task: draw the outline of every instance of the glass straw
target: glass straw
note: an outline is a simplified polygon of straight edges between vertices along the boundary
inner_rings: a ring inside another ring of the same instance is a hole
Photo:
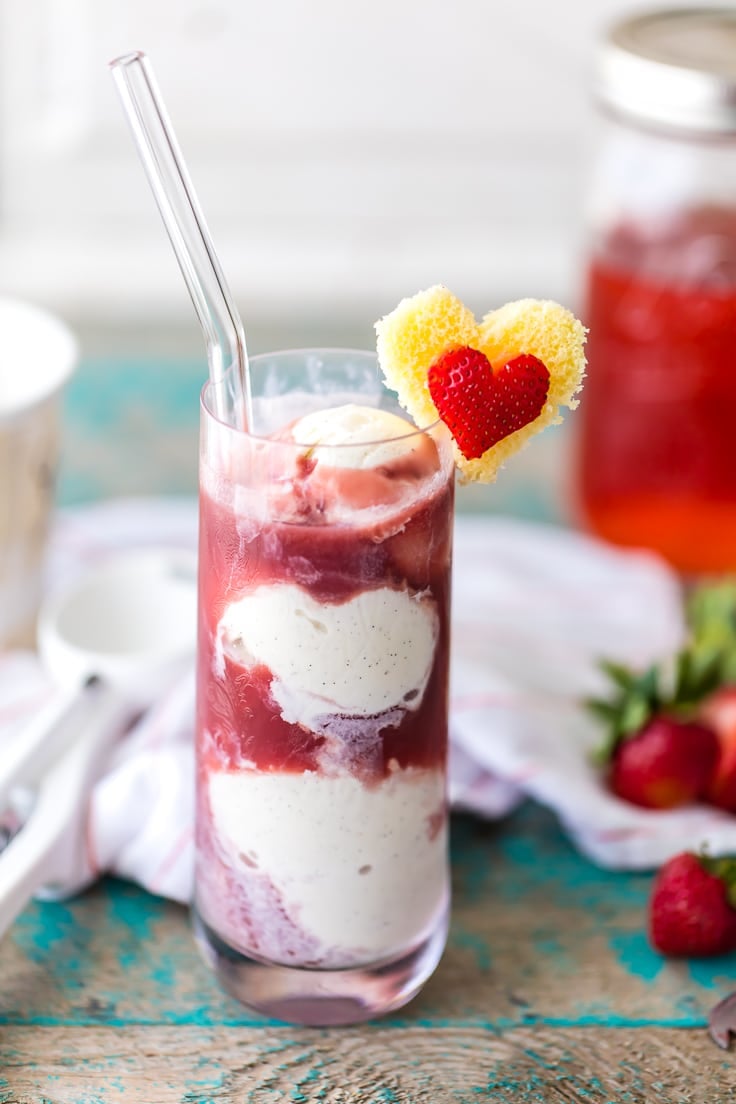
[[[251,397],[246,346],[243,326],[217,257],[206,223],[187,171],[148,59],[143,52],[132,52],[109,63],[145,171],[192,300],[205,337],[210,377],[215,386],[218,416],[227,421],[227,404],[223,380],[230,366],[237,366],[233,376],[241,395],[234,396],[236,409],[242,402],[244,429],[252,427]]]

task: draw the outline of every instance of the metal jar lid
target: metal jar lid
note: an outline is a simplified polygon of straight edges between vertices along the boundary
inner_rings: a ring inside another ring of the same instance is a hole
[[[598,99],[608,108],[641,124],[708,135],[736,133],[736,6],[669,9],[646,12],[619,22],[611,28],[599,51],[595,89]]]

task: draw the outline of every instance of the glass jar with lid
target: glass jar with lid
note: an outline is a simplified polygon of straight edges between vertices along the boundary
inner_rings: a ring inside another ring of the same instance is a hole
[[[736,7],[659,10],[624,20],[611,29],[597,56],[596,91],[601,110],[600,144],[589,196],[589,241],[584,313],[589,332],[589,375],[581,411],[581,437],[577,468],[578,498],[584,522],[601,536],[619,544],[655,549],[685,574],[736,569]]]

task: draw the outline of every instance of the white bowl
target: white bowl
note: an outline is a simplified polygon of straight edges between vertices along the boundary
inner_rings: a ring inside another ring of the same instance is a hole
[[[81,685],[91,675],[97,675],[124,691],[137,706],[145,707],[194,654],[196,638],[196,556],[192,553],[168,548],[129,552],[110,558],[73,585],[44,602],[38,619],[38,642],[40,657],[57,684],[70,688]]]
[[[0,423],[23,414],[31,408],[58,393],[71,376],[78,359],[78,344],[70,329],[59,319],[37,306],[12,298],[0,297]]]

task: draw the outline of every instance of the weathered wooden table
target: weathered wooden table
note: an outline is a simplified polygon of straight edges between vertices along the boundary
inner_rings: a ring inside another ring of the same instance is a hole
[[[503,1102],[611,1101],[715,1104],[736,1101],[736,1061],[709,1041],[703,1026],[708,1008],[736,985],[736,957],[704,962],[666,962],[649,949],[643,927],[650,876],[602,872],[577,855],[546,811],[529,805],[499,826],[455,816],[453,826],[454,910],[448,950],[435,976],[413,1004],[389,1019],[356,1029],[299,1029],[256,1018],[220,992],[193,946],[186,910],[111,879],[73,903],[30,905],[0,946],[0,1104],[35,1102],[237,1102],[469,1104],[484,1100]],[[63,495],[68,501],[116,491],[192,490],[194,477],[193,447],[198,366],[162,367],[88,363],[72,391],[69,412],[75,435],[69,449]]]

